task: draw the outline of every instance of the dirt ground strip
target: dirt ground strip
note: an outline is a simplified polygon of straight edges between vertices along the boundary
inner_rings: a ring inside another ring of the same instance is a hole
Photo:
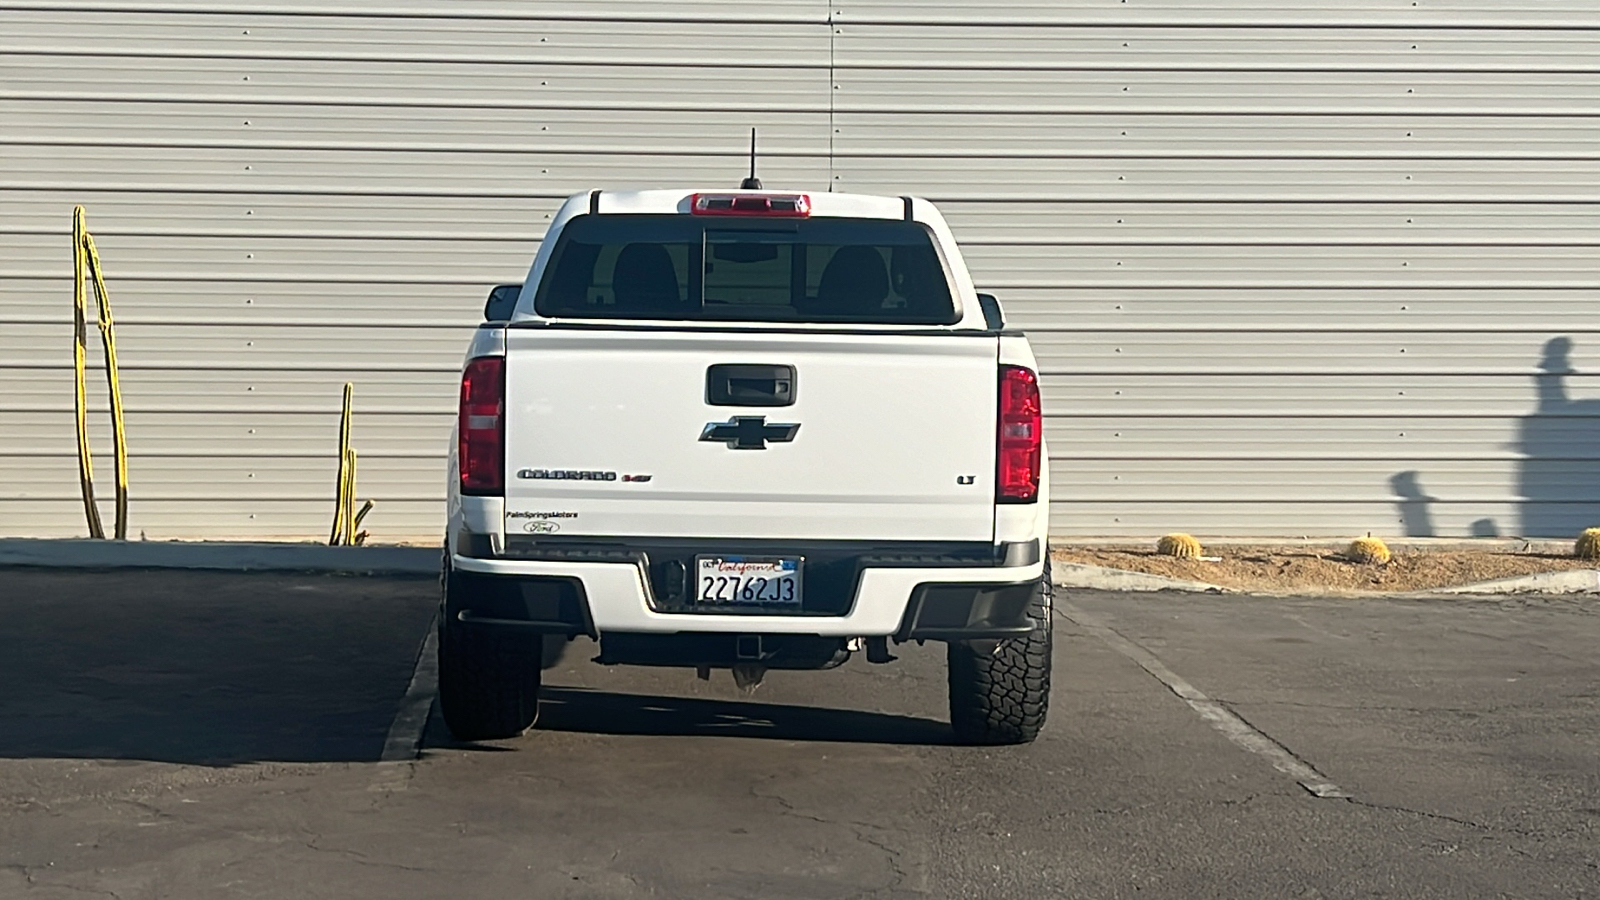
[[[1342,550],[1331,547],[1293,547],[1262,545],[1205,546],[1205,554],[1222,558],[1218,561],[1175,558],[1156,554],[1152,546],[1057,547],[1055,557],[1065,562],[1086,564],[1203,582],[1244,591],[1274,593],[1303,590],[1412,592],[1437,589],[1538,573],[1600,567],[1595,561],[1551,554],[1394,548],[1392,561],[1382,566],[1359,564],[1342,558]]]

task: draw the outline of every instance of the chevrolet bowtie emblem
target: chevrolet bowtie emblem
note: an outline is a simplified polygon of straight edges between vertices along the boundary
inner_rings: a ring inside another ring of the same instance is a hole
[[[731,449],[766,449],[766,442],[792,442],[801,424],[767,424],[764,416],[749,417],[737,416],[723,423],[707,423],[700,437],[700,441],[725,443]]]

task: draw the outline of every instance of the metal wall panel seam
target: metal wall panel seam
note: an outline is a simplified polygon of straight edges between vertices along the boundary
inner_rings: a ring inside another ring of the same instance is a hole
[[[986,5],[982,19],[969,14],[919,15],[866,14],[845,16],[843,9],[836,13],[836,23],[853,26],[970,27],[1121,29],[1193,28],[1339,30],[1384,30],[1410,28],[1426,28],[1444,31],[1600,31],[1600,22],[1593,17],[1583,18],[1470,19],[1453,14],[1449,20],[1436,18],[1419,9],[1415,15],[1386,19],[1327,16],[1323,11],[1303,17],[1263,17],[1261,9],[1242,9],[1232,15],[1180,15],[1169,11],[1149,12],[1131,7],[1111,7],[1117,12],[1087,11],[1071,16],[1044,17],[1006,14]],[[917,9],[925,11],[931,8],[920,3]]]
[[[128,2],[124,0],[105,2],[53,0],[46,2],[11,1],[3,9],[61,12],[142,13],[149,12],[215,16],[232,15],[268,15],[311,18],[326,17],[459,19],[528,22],[545,20],[602,23],[658,23],[717,24],[728,20],[728,12],[737,11],[741,21],[796,25],[822,24],[823,20],[797,14],[799,10],[816,6],[812,0],[731,0],[725,3],[690,2],[683,0],[669,4],[674,12],[661,15],[662,3],[615,4],[653,12],[603,15],[594,11],[604,7],[604,3],[568,3],[477,5],[466,3],[386,3],[380,11],[365,5],[339,5],[310,0],[302,4],[282,3],[200,2]],[[791,10],[787,13],[761,12],[762,7]],[[718,9],[718,12],[691,13],[696,8]]]

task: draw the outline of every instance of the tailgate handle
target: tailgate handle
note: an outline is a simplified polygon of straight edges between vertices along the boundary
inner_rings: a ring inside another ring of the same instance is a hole
[[[793,366],[758,364],[719,364],[708,367],[706,396],[707,404],[714,406],[774,407],[789,406],[795,402],[796,388],[796,374]]]

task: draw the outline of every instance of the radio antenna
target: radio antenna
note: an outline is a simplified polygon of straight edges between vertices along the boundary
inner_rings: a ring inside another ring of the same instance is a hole
[[[756,175],[756,128],[752,127],[751,133],[750,156],[750,175],[741,182],[740,188],[746,190],[762,190],[762,183]]]

